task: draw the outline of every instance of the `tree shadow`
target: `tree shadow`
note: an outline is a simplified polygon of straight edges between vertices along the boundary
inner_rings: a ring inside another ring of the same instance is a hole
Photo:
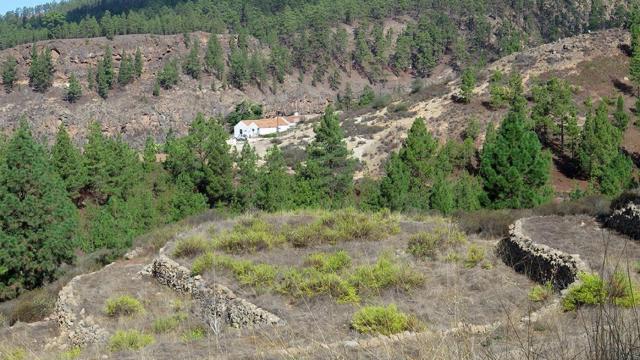
[[[635,166],[640,168],[640,155],[639,153],[631,152],[623,148],[622,151],[625,155],[626,155],[631,159]]]
[[[624,54],[628,56],[632,56],[632,50],[630,45],[628,44],[620,44],[618,47]]]
[[[582,180],[587,180],[581,173],[576,162],[569,156],[558,152],[554,152],[553,161],[555,165],[559,172],[569,179]]]
[[[627,95],[632,96],[636,95],[635,94],[635,90],[633,86],[626,83],[616,78],[612,79],[612,81],[615,88]]]

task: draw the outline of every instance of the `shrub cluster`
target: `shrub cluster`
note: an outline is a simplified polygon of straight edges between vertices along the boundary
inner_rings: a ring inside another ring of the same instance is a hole
[[[553,284],[549,281],[542,285],[537,285],[532,288],[528,295],[529,300],[533,302],[541,302],[545,301],[550,298],[553,294]]]
[[[145,312],[144,311],[144,308],[140,301],[130,296],[126,295],[122,295],[114,298],[110,298],[106,301],[104,311],[109,317],[129,316]]]
[[[562,306],[565,311],[572,311],[584,305],[600,305],[608,302],[619,306],[628,308],[636,306],[640,301],[640,293],[632,283],[628,277],[618,271],[607,281],[603,280],[599,275],[590,273],[583,273],[578,274],[579,282],[571,286],[567,294],[562,301]]]
[[[137,330],[119,330],[109,339],[109,350],[113,352],[125,351],[130,350],[139,350],[147,346],[152,344],[155,340],[152,335],[144,334]]]
[[[167,333],[176,329],[188,316],[184,313],[180,312],[178,313],[156,319],[152,326],[154,333],[159,334]]]
[[[395,305],[390,305],[386,307],[382,306],[368,306],[364,307],[354,314],[351,323],[352,328],[360,333],[367,334],[375,334],[390,335],[406,331],[416,331],[421,330],[425,327],[413,316],[400,312]]]
[[[466,243],[466,235],[462,232],[453,223],[444,223],[439,225],[430,232],[420,232],[411,236],[409,240],[408,248],[408,252],[418,258],[435,258],[439,250],[445,250],[451,247]]]
[[[250,253],[263,250],[267,250],[281,245],[285,241],[284,236],[279,233],[273,226],[262,219],[258,218],[253,218],[241,221],[230,231],[226,231],[219,234],[213,239],[214,247],[229,253],[237,254],[242,253]]]
[[[247,260],[236,259],[230,256],[208,252],[197,258],[192,265],[192,274],[200,274],[214,267],[230,271],[240,284],[259,289],[265,289],[295,298],[308,298],[325,295],[331,296],[341,303],[358,303],[362,294],[394,288],[406,291],[422,285],[424,281],[423,275],[404,264],[397,263],[388,255],[382,255],[375,263],[351,267],[352,259],[344,250],[333,253],[315,253],[308,256],[305,261],[305,266],[301,268],[293,267],[277,267],[269,264],[257,263]]]
[[[209,243],[202,235],[195,235],[180,240],[177,242],[173,254],[176,257],[192,257],[200,254],[204,252],[211,247]]]
[[[476,267],[479,263],[483,261],[485,257],[485,249],[473,244],[468,248],[466,256],[464,260],[464,266],[467,268],[472,268]]]

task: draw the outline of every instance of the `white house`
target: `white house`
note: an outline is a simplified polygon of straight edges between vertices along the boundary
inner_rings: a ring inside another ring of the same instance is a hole
[[[244,139],[252,137],[268,135],[271,134],[286,131],[295,126],[303,118],[296,113],[295,115],[286,117],[280,116],[272,118],[253,120],[244,120],[235,125],[234,130],[234,137],[237,139]]]

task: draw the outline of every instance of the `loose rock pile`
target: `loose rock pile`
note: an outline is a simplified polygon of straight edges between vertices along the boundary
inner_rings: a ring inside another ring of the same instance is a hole
[[[551,282],[555,288],[560,290],[564,289],[577,280],[578,273],[582,271],[588,271],[588,266],[576,255],[571,255],[545,245],[533,242],[533,240],[525,234],[522,228],[525,218],[516,221],[510,228],[508,237],[500,241],[496,250],[498,254],[506,264],[512,267],[518,272],[527,274],[532,280],[542,283]]]
[[[280,318],[273,314],[260,308],[244,299],[237,297],[231,290],[217,283],[211,288],[198,276],[192,276],[189,270],[168,257],[162,255],[153,261],[143,272],[154,277],[158,282],[171,288],[181,293],[189,295],[200,302],[203,318],[210,326],[214,327],[214,323],[218,318],[230,326],[238,328],[249,328],[264,325],[279,325],[285,323]]]

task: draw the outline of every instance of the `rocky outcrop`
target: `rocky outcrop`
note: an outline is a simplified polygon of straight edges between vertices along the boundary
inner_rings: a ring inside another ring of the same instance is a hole
[[[606,224],[609,227],[636,240],[640,240],[640,204],[629,202],[627,205],[614,211],[612,215],[607,219]]]
[[[520,219],[513,224],[510,228],[508,237],[500,241],[496,249],[498,255],[507,265],[512,267],[518,272],[525,274],[535,281],[541,283],[551,282],[556,289],[561,290],[566,288],[577,280],[578,273],[584,271],[588,271],[588,266],[576,255],[567,254],[563,252],[543,244],[535,243],[523,230],[523,222],[528,219]]]
[[[200,302],[204,322],[205,320],[213,329],[217,320],[221,320],[230,326],[238,328],[249,328],[264,325],[279,325],[285,323],[280,318],[273,314],[260,308],[246,300],[238,297],[228,288],[216,283],[212,288],[207,286],[206,282],[199,276],[192,276],[189,270],[168,257],[162,255],[153,261],[151,265],[143,270],[147,274],[153,276],[158,282],[171,288],[178,292],[189,295]]]

